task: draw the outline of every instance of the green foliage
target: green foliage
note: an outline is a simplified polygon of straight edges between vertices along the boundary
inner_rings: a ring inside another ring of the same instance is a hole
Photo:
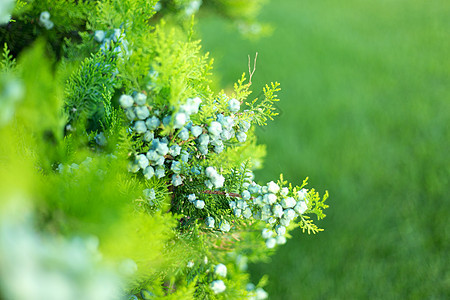
[[[27,8],[28,2],[20,0],[16,0],[15,2],[15,6],[13,12],[14,15],[19,15]]]
[[[11,72],[14,68],[16,64],[16,62],[13,56],[12,56],[7,44],[5,42],[3,49],[2,59],[0,63],[1,71],[4,72]]]
[[[267,24],[258,21],[258,16],[262,7],[268,0],[204,0],[204,6],[211,9],[224,17],[234,20],[241,35],[250,38],[259,38],[259,37],[271,34],[272,30],[271,26]]]
[[[30,1],[24,2],[18,0],[13,16],[16,12],[18,21],[22,21],[37,24],[39,20],[39,16],[42,12],[47,11],[50,13],[52,22],[55,24],[59,32],[68,33],[71,31],[82,29],[85,25],[85,20],[95,6],[95,1],[59,0],[54,1],[46,0],[42,1]],[[35,29],[40,28],[36,26]]]
[[[128,0],[125,1],[113,0],[107,1],[97,1],[95,8],[96,13],[91,15],[89,19],[89,29],[98,30],[105,30],[107,29],[125,27],[122,29],[132,32],[138,36],[140,34],[147,29],[141,25],[148,23],[154,12],[154,4],[158,1],[154,0],[149,1],[141,0],[132,1]]]
[[[264,98],[261,102],[257,102],[259,98],[255,98],[251,103],[246,103],[250,111],[254,113],[254,119],[258,125],[267,125],[267,119],[273,120],[274,116],[278,115],[273,106],[274,102],[280,101],[277,97],[276,92],[280,91],[279,83],[271,83],[270,87],[267,85],[263,88]]]
[[[24,135],[28,137],[27,143],[35,143],[36,147],[34,155],[41,157],[37,163],[39,168],[43,168],[46,172],[50,169],[54,159],[58,156],[57,150],[57,146],[59,142],[63,137],[63,129],[66,121],[63,113],[61,109],[63,104],[63,87],[59,85],[55,75],[45,54],[43,41],[38,41],[33,47],[24,52],[18,60],[17,69],[21,84],[20,88],[23,95],[20,104],[16,107],[14,112],[18,130],[22,131]]]
[[[326,215],[323,213],[323,209],[330,207],[327,205],[323,203],[328,199],[329,195],[327,190],[321,200],[318,192],[315,191],[315,189],[311,189],[308,193],[308,198],[310,202],[311,207],[309,208],[310,212],[316,214],[316,215],[319,220],[325,218]]]
[[[212,60],[209,59],[207,54],[203,55],[199,55],[200,48],[199,41],[187,41],[182,37],[182,33],[178,30],[162,24],[156,27],[153,39],[152,56],[151,70],[158,75],[154,81],[151,81],[151,88],[153,93],[158,95],[152,100],[156,105],[167,104],[176,107],[183,104],[183,100],[193,95],[199,95],[205,97],[211,97],[211,92],[208,85],[210,81],[209,77],[212,66]]]
[[[109,269],[105,274],[108,289],[120,279],[122,293],[145,300],[152,296],[170,299],[248,299],[264,293],[261,281],[257,289],[248,286],[247,262],[266,261],[276,245],[285,243],[290,230],[298,226],[313,232],[320,231],[305,215],[311,213],[321,219],[326,206],[315,191],[292,186],[283,180],[260,185],[254,181],[253,170],[261,167],[266,148],[256,143],[255,125],[264,125],[276,115],[274,104],[278,99],[279,83],[266,84],[263,100],[249,100],[251,84],[243,74],[231,94],[213,89],[211,75],[212,61],[193,37],[193,24],[181,20],[180,14],[193,15],[200,1],[166,1],[162,12],[167,15],[161,20],[152,20],[157,1],[131,0],[104,0],[100,1],[50,1],[30,2],[15,11],[17,22],[3,38],[8,41],[29,35],[24,45],[5,45],[1,72],[15,74],[10,79],[2,75],[0,79],[5,105],[0,106],[0,132],[3,142],[0,148],[0,190],[1,206],[10,211],[17,196],[38,231],[50,238],[45,247],[56,250],[54,239],[68,241],[78,238],[85,247],[73,247],[73,255],[86,262],[101,255],[104,260],[97,264],[85,264],[86,268]],[[242,2],[226,2],[233,16],[239,10],[245,18],[253,13],[257,0],[246,5]],[[77,289],[70,266],[65,264],[58,280],[70,283],[66,293],[76,293]],[[28,236],[37,235],[26,220],[19,219],[13,225],[26,228]],[[123,296],[112,288],[95,299],[108,299]],[[38,276],[50,276],[48,270],[38,268]],[[21,293],[13,288],[5,297]],[[27,269],[18,258],[18,269]],[[8,91],[16,82],[17,92]],[[37,296],[44,290],[34,286]],[[101,281],[93,283],[100,289]]]
[[[88,130],[97,130],[100,122],[104,122],[112,113],[108,105],[111,101],[112,96],[115,90],[115,85],[117,81],[114,74],[115,70],[115,58],[112,52],[108,51],[105,56],[101,51],[94,54],[90,58],[86,58],[79,68],[77,72],[73,73],[66,86],[66,91],[65,110],[69,118],[69,123],[75,123],[78,118],[90,122],[87,126]]]
[[[16,103],[22,100],[23,97],[22,82],[17,78],[16,61],[10,53],[8,46],[5,43],[2,55],[2,59],[0,63],[0,126],[3,124],[8,122],[13,116],[15,108]]]
[[[248,1],[240,0],[213,0],[204,2],[211,2],[211,5],[217,6],[217,10],[223,13],[232,18],[237,18],[255,19],[261,8],[267,0],[252,0]]]

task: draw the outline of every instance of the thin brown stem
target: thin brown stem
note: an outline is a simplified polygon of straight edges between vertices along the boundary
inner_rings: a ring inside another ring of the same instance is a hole
[[[251,60],[250,55],[248,55],[248,59],[249,75],[249,83],[251,86],[252,82],[252,77],[256,70],[256,65],[258,53],[257,51],[255,57],[254,61],[253,70],[251,70]]]
[[[243,198],[242,197],[240,194],[234,193],[229,193],[221,191],[216,191],[206,190],[201,193],[208,194],[223,195],[231,197]]]

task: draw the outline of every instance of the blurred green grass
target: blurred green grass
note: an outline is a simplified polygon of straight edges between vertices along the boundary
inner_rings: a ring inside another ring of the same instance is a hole
[[[265,83],[276,80],[282,84],[281,102],[277,105],[282,115],[258,132],[260,143],[266,143],[268,152],[264,169],[256,174],[260,181],[274,180],[281,172],[288,180],[298,183],[306,176],[310,176],[310,185],[321,191],[330,190],[328,217],[319,224],[326,230],[313,237],[296,231],[292,240],[280,248],[269,264],[252,265],[250,269],[255,282],[264,272],[270,275],[270,284],[266,287],[273,299],[450,299],[450,199],[449,194],[450,160],[450,4],[446,1],[364,1],[360,0],[338,1],[309,1],[285,0],[272,2],[264,8],[261,20],[272,23],[275,28],[273,36],[255,41],[245,40],[225,21],[203,15],[199,24],[205,50],[211,52],[223,85],[231,85],[247,68],[247,55],[259,54],[253,89],[257,95]]]

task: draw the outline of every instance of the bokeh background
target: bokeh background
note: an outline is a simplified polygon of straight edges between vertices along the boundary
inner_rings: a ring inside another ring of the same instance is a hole
[[[274,26],[273,35],[256,40],[245,39],[225,20],[203,15],[198,24],[205,49],[215,58],[216,73],[221,74],[221,85],[230,86],[247,70],[247,56],[259,52],[257,70],[253,79],[253,96],[257,96],[266,82],[277,81],[282,84],[281,101],[277,106],[282,115],[258,132],[260,143],[266,144],[268,152],[264,169],[256,174],[261,182],[272,180],[282,172],[289,181],[299,183],[308,175],[311,185],[322,193],[327,189],[330,193],[328,217],[319,224],[326,230],[314,237],[296,231],[292,240],[278,249],[277,255],[270,262],[249,266],[254,282],[266,273],[270,275],[270,282],[267,289],[273,299],[450,299],[450,203],[449,190],[450,160],[450,4],[446,1],[387,0],[371,1],[356,0],[332,1],[274,0],[263,8],[260,20]]]

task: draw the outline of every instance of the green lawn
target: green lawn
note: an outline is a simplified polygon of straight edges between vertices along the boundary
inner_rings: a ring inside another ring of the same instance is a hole
[[[277,81],[282,84],[281,101],[278,105],[281,116],[258,132],[260,142],[267,144],[268,153],[264,170],[257,172],[258,179],[262,182],[274,179],[282,172],[288,180],[298,183],[306,176],[310,176],[310,184],[322,192],[327,188],[330,193],[328,216],[321,224],[325,231],[315,236],[295,232],[294,238],[278,250],[271,263],[250,266],[255,282],[264,272],[270,275],[270,284],[266,287],[273,299],[450,299],[450,187],[450,5],[448,1],[355,1],[328,1],[273,0],[264,9],[261,20],[272,23],[276,30],[272,36],[256,41],[245,40],[225,21],[204,15],[199,25],[204,47],[216,59],[215,68],[225,86],[231,85],[247,68],[247,55],[259,52],[257,71],[253,81],[256,96],[266,82]]]

